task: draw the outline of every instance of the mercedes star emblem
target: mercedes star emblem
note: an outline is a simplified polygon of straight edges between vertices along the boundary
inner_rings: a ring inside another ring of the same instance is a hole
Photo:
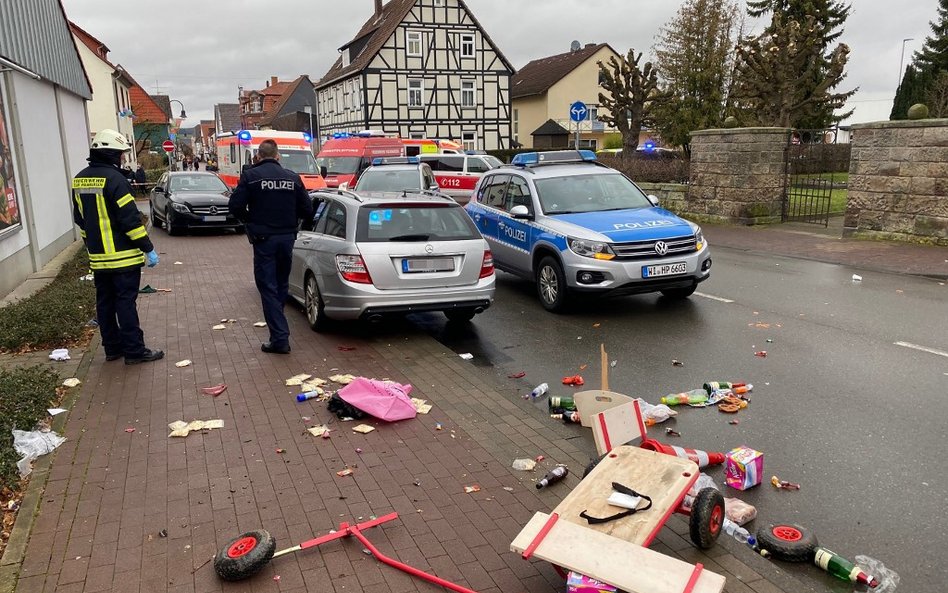
[[[431,254],[433,253],[434,249],[434,248],[431,244],[427,244],[425,247],[425,249],[426,253]]]
[[[218,214],[218,210],[216,206],[211,206],[209,210],[209,211],[211,215],[215,215]]]
[[[660,256],[666,255],[668,251],[668,245],[663,241],[656,241],[654,248],[655,252]]]

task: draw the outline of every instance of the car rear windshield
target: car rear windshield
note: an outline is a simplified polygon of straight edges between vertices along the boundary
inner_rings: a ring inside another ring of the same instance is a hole
[[[365,171],[359,179],[356,186],[359,191],[399,192],[407,189],[416,190],[421,189],[421,175],[417,169],[387,169],[383,167]]]
[[[318,167],[325,167],[327,170],[327,175],[345,175],[352,174],[358,171],[362,159],[357,155],[352,157],[321,157],[317,158]]]
[[[593,212],[643,208],[652,206],[645,194],[627,178],[619,173],[577,175],[536,179],[535,184],[542,209],[545,214],[552,215],[582,212]]]
[[[478,239],[481,235],[466,212],[458,204],[416,204],[404,205],[395,203],[363,206],[359,210],[356,241],[363,242],[407,241],[453,241]]]

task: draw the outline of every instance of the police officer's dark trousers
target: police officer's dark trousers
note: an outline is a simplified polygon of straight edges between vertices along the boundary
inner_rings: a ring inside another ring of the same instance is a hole
[[[253,246],[254,254],[254,274],[256,285],[261,296],[263,312],[270,332],[270,344],[274,347],[281,348],[289,345],[289,327],[284,311],[284,305],[288,296],[288,283],[292,260],[292,253],[295,237],[292,233],[255,238]]]
[[[104,351],[107,356],[120,355],[130,358],[141,357],[146,350],[136,306],[141,277],[141,267],[128,270],[116,272],[94,272],[94,281],[96,292],[96,310]]]

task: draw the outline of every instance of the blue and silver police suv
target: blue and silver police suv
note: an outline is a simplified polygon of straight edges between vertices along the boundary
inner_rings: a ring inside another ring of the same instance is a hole
[[[622,173],[600,164],[590,150],[519,154],[510,165],[489,171],[482,177],[466,209],[491,247],[495,267],[535,282],[542,305],[551,312],[565,309],[571,293],[587,292],[614,295],[658,292],[670,299],[687,299],[710,274],[711,255],[699,227],[658,206],[658,199],[645,193]]]

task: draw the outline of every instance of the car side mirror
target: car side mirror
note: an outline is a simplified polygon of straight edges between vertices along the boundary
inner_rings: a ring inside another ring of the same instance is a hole
[[[320,166],[319,169],[320,174],[324,179],[328,174],[328,170],[326,166]]]
[[[431,185],[430,185],[428,189],[431,191],[439,191],[440,189],[439,185],[436,183]]]
[[[523,205],[517,205],[510,209],[510,214],[516,219],[524,219],[531,220],[534,218],[527,207]]]
[[[657,207],[661,204],[659,198],[654,195],[650,194],[646,196],[648,197],[647,198],[652,205],[652,206]]]

